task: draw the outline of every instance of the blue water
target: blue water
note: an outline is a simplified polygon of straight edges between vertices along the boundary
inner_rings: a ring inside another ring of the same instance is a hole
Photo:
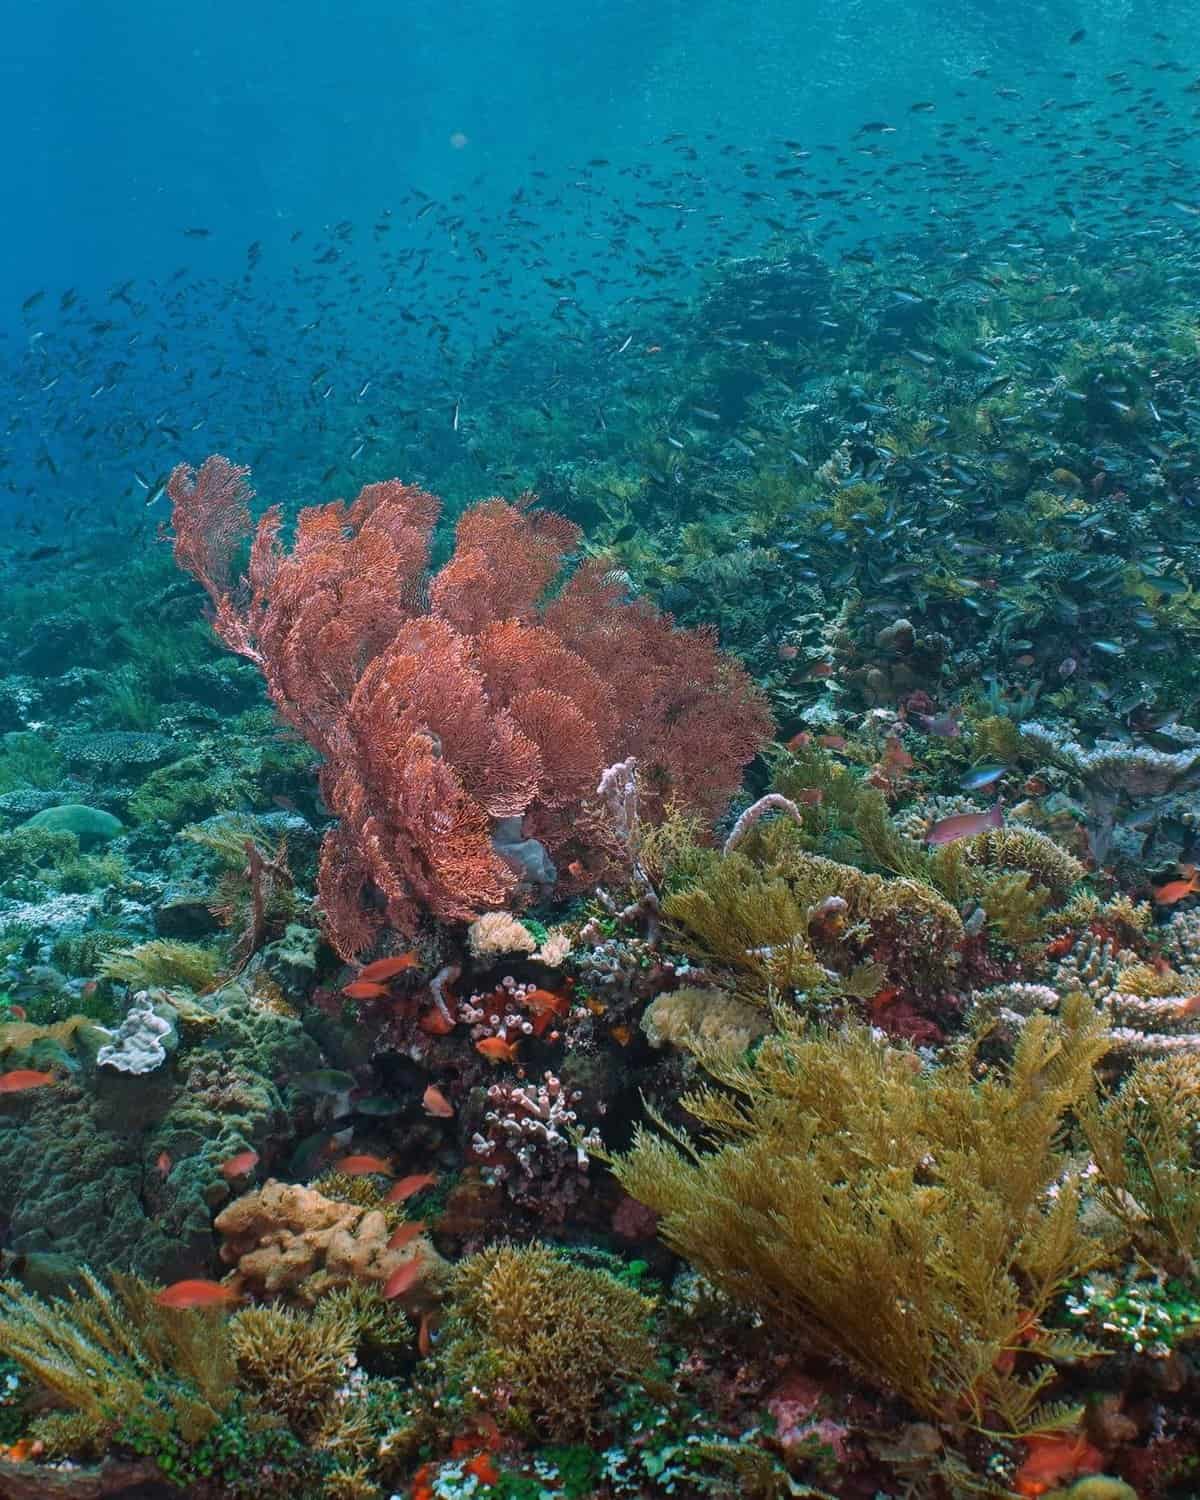
[[[482,405],[557,388],[630,333],[648,344],[716,260],[754,253],[786,231],[831,254],[855,241],[954,236],[964,246],[1013,224],[1016,238],[1107,231],[1120,218],[1165,215],[1170,191],[1194,197],[1196,98],[1184,89],[1200,64],[1187,4],[939,4],[596,0],[585,3],[252,3],[163,4],[48,0],[8,16],[0,88],[8,208],[0,289],[0,382],[8,414],[0,495],[9,513],[87,505],[143,538],[145,499],[171,464],[221,447],[250,462],[267,490],[307,498],[393,471],[437,481]],[[800,145],[815,198],[798,202],[773,175]],[[498,328],[511,368],[491,360]],[[887,135],[860,132],[871,121],[895,125]],[[1107,163],[1128,175],[1110,190]],[[1104,79],[1126,70],[1128,88]]]

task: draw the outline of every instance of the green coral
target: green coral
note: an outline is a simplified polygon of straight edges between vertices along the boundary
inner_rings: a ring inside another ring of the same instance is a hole
[[[648,1326],[654,1302],[605,1272],[572,1264],[547,1246],[535,1243],[527,1246],[497,1245],[465,1259],[455,1269],[450,1288],[452,1312],[442,1359],[451,1382],[515,1429],[561,1442],[585,1436],[603,1426],[606,1401],[627,1383],[636,1382],[651,1361]]]
[[[128,805],[131,816],[139,823],[160,821],[173,828],[200,821],[216,813],[234,811],[253,798],[254,784],[249,772],[229,763],[213,750],[201,750],[151,773],[131,796]]]
[[[212,949],[199,944],[167,939],[157,939],[131,948],[116,950],[105,955],[100,962],[99,971],[105,978],[139,989],[178,986],[198,993],[213,989],[220,973],[220,958]]]

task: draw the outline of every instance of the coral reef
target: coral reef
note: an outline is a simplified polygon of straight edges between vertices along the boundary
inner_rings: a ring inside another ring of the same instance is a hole
[[[648,1353],[647,1326],[654,1302],[603,1271],[573,1264],[547,1246],[535,1243],[527,1246],[500,1245],[463,1260],[454,1270],[451,1288],[454,1312],[441,1358],[456,1380],[475,1393],[480,1408],[515,1430],[560,1441],[584,1438],[600,1420],[605,1400],[645,1371]]]
[[[216,1218],[214,1227],[222,1236],[221,1261],[236,1268],[229,1284],[238,1291],[247,1289],[268,1297],[286,1294],[309,1307],[334,1290],[360,1280],[384,1285],[397,1270],[413,1261],[420,1262],[420,1277],[405,1301],[418,1306],[435,1294],[444,1264],[426,1236],[398,1249],[389,1248],[389,1225],[383,1211],[328,1199],[314,1189],[272,1180],[228,1205]]]
[[[1028,1380],[1015,1375],[1000,1353],[1021,1347],[1045,1360],[1081,1352],[1041,1326],[1058,1292],[1105,1255],[1077,1226],[1080,1183],[1069,1171],[1059,1142],[1065,1113],[1090,1099],[1093,1067],[1106,1048],[1103,1025],[1082,996],[1064,1006],[1063,1022],[1036,1015],[1025,1025],[1008,1075],[976,1082],[970,1048],[930,1078],[916,1077],[909,1056],[889,1049],[860,1029],[813,1035],[792,1014],[779,1013],[777,1034],[764,1041],[751,1064],[711,1047],[699,1055],[721,1091],[711,1088],[684,1096],[683,1105],[718,1143],[710,1151],[684,1150],[669,1137],[641,1130],[630,1152],[612,1163],[625,1190],[660,1213],[662,1235],[731,1295],[750,1303],[805,1343],[853,1361],[868,1378],[902,1395],[927,1421],[1015,1434],[1071,1424],[1079,1413],[1037,1406],[1054,1368],[1044,1362]]]
[[[520,882],[503,850],[532,839],[555,857],[587,836],[577,810],[614,754],[634,744],[660,792],[719,808],[769,731],[768,711],[738,664],[720,657],[707,637],[676,630],[647,605],[628,603],[600,566],[583,566],[543,610],[537,608],[579,532],[555,514],[497,500],[481,502],[459,518],[455,555],[428,583],[429,613],[416,608],[439,506],[432,496],[397,481],[366,486],[351,507],[336,504],[305,511],[290,555],[279,547],[279,510],[270,510],[256,531],[247,578],[232,579],[233,550],[250,525],[245,471],[214,455],[198,472],[179,465],[170,478],[178,562],[202,582],[215,606],[214,627],[225,642],[261,668],[279,712],[323,755],[322,795],[340,821],[322,849],[320,888],[325,920],[345,957],[364,951],[379,930],[367,895],[379,892],[388,924],[412,932],[422,914],[467,920],[501,904]],[[495,826],[520,818],[521,833],[494,846]]]

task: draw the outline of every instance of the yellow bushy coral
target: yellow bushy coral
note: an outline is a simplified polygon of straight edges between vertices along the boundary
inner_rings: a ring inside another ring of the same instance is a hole
[[[214,951],[199,944],[166,939],[157,939],[134,947],[115,951],[105,956],[100,965],[100,973],[105,977],[138,989],[179,986],[197,993],[214,988],[219,976],[220,960]]]
[[[151,1430],[176,1431],[188,1442],[198,1442],[215,1426],[234,1398],[235,1364],[219,1318],[210,1312],[162,1308],[155,1300],[153,1288],[136,1279],[114,1276],[111,1291],[86,1268],[82,1273],[85,1291],[47,1302],[14,1282],[0,1283],[0,1348],[74,1417],[69,1423],[50,1422],[42,1440],[73,1445],[69,1452],[101,1452],[129,1415],[138,1413]]]
[[[1024,1027],[1009,1070],[976,1078],[976,1053],[964,1045],[943,1068],[922,1073],[911,1054],[891,1049],[865,1028],[810,1030],[792,1010],[776,1009],[777,1034],[764,1040],[751,1063],[714,1048],[698,1054],[718,1086],[693,1092],[683,1102],[716,1146],[706,1152],[668,1129],[639,1131],[629,1152],[611,1161],[625,1191],[659,1212],[662,1237],[728,1294],[760,1310],[771,1326],[808,1347],[849,1360],[872,1382],[900,1393],[925,1419],[1010,1435],[1070,1423],[1077,1415],[1038,1404],[1054,1370],[1045,1362],[1031,1374],[1016,1375],[1001,1356],[1020,1349],[1046,1360],[1081,1347],[1043,1329],[1040,1319],[1065,1284],[1094,1266],[1104,1251],[1080,1229],[1078,1186],[1060,1144],[1064,1117],[1093,1093],[1093,1065],[1106,1049],[1105,1028],[1086,998],[1065,999],[1060,1020],[1035,1014]]]
[[[1081,1124],[1099,1171],[1097,1194],[1103,1206],[1113,1214],[1153,1263],[1193,1277],[1200,1273],[1200,1089],[1200,1057],[1194,1052],[1180,1052],[1136,1063],[1117,1092],[1102,1103],[1091,1102],[1081,1115]]]
[[[952,964],[964,931],[959,913],[925,881],[905,877],[887,878],[806,851],[802,832],[789,820],[758,824],[741,849],[723,857],[713,856],[701,876],[663,901],[663,913],[676,927],[683,944],[705,960],[727,966],[743,978],[738,991],[763,1002],[769,989],[815,993],[845,987],[860,994],[883,979],[876,969],[859,984],[850,970],[857,958],[868,957],[876,947],[886,950],[896,971],[933,980],[943,976]],[[836,925],[820,920],[832,900],[843,904]]]
[[[646,1327],[655,1303],[602,1270],[575,1265],[545,1245],[501,1244],[467,1258],[456,1267],[450,1288],[453,1313],[443,1356],[448,1370],[467,1388],[478,1392],[482,1406],[517,1428],[555,1440],[583,1438],[599,1424],[605,1401],[643,1372],[651,1360]]]

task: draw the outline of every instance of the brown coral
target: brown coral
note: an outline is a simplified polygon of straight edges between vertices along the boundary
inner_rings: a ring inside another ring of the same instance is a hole
[[[350,506],[340,502],[301,511],[291,552],[280,547],[280,511],[271,508],[258,524],[245,577],[233,580],[231,558],[249,524],[247,472],[214,455],[197,472],[181,464],[170,477],[177,560],[198,578],[214,603],[213,625],[226,644],[259,665],[278,710],[323,755],[322,794],[339,821],[321,851],[320,892],[331,939],[345,958],[361,953],[386,925],[411,932],[426,912],[441,920],[469,920],[482,911],[511,904],[521,885],[554,881],[553,859],[588,862],[604,838],[586,806],[605,764],[636,752],[651,810],[669,797],[709,813],[721,809],[771,728],[766,704],[739,663],[722,655],[709,633],[682,631],[645,601],[632,601],[598,561],[583,565],[549,605],[541,604],[579,534],[572,522],[533,507],[533,496],[482,501],[458,522],[454,556],[426,584],[425,573],[439,502],[399,480],[367,486]],[[500,843],[497,824],[516,821]]]
[[[224,1237],[220,1259],[237,1268],[229,1283],[239,1292],[247,1290],[264,1297],[286,1295],[308,1306],[327,1293],[357,1280],[383,1283],[403,1264],[420,1257],[425,1268],[404,1301],[406,1309],[429,1301],[445,1264],[425,1235],[399,1250],[388,1249],[389,1228],[383,1211],[332,1200],[303,1185],[289,1185],[271,1178],[263,1187],[236,1200],[219,1214],[214,1225]]]

